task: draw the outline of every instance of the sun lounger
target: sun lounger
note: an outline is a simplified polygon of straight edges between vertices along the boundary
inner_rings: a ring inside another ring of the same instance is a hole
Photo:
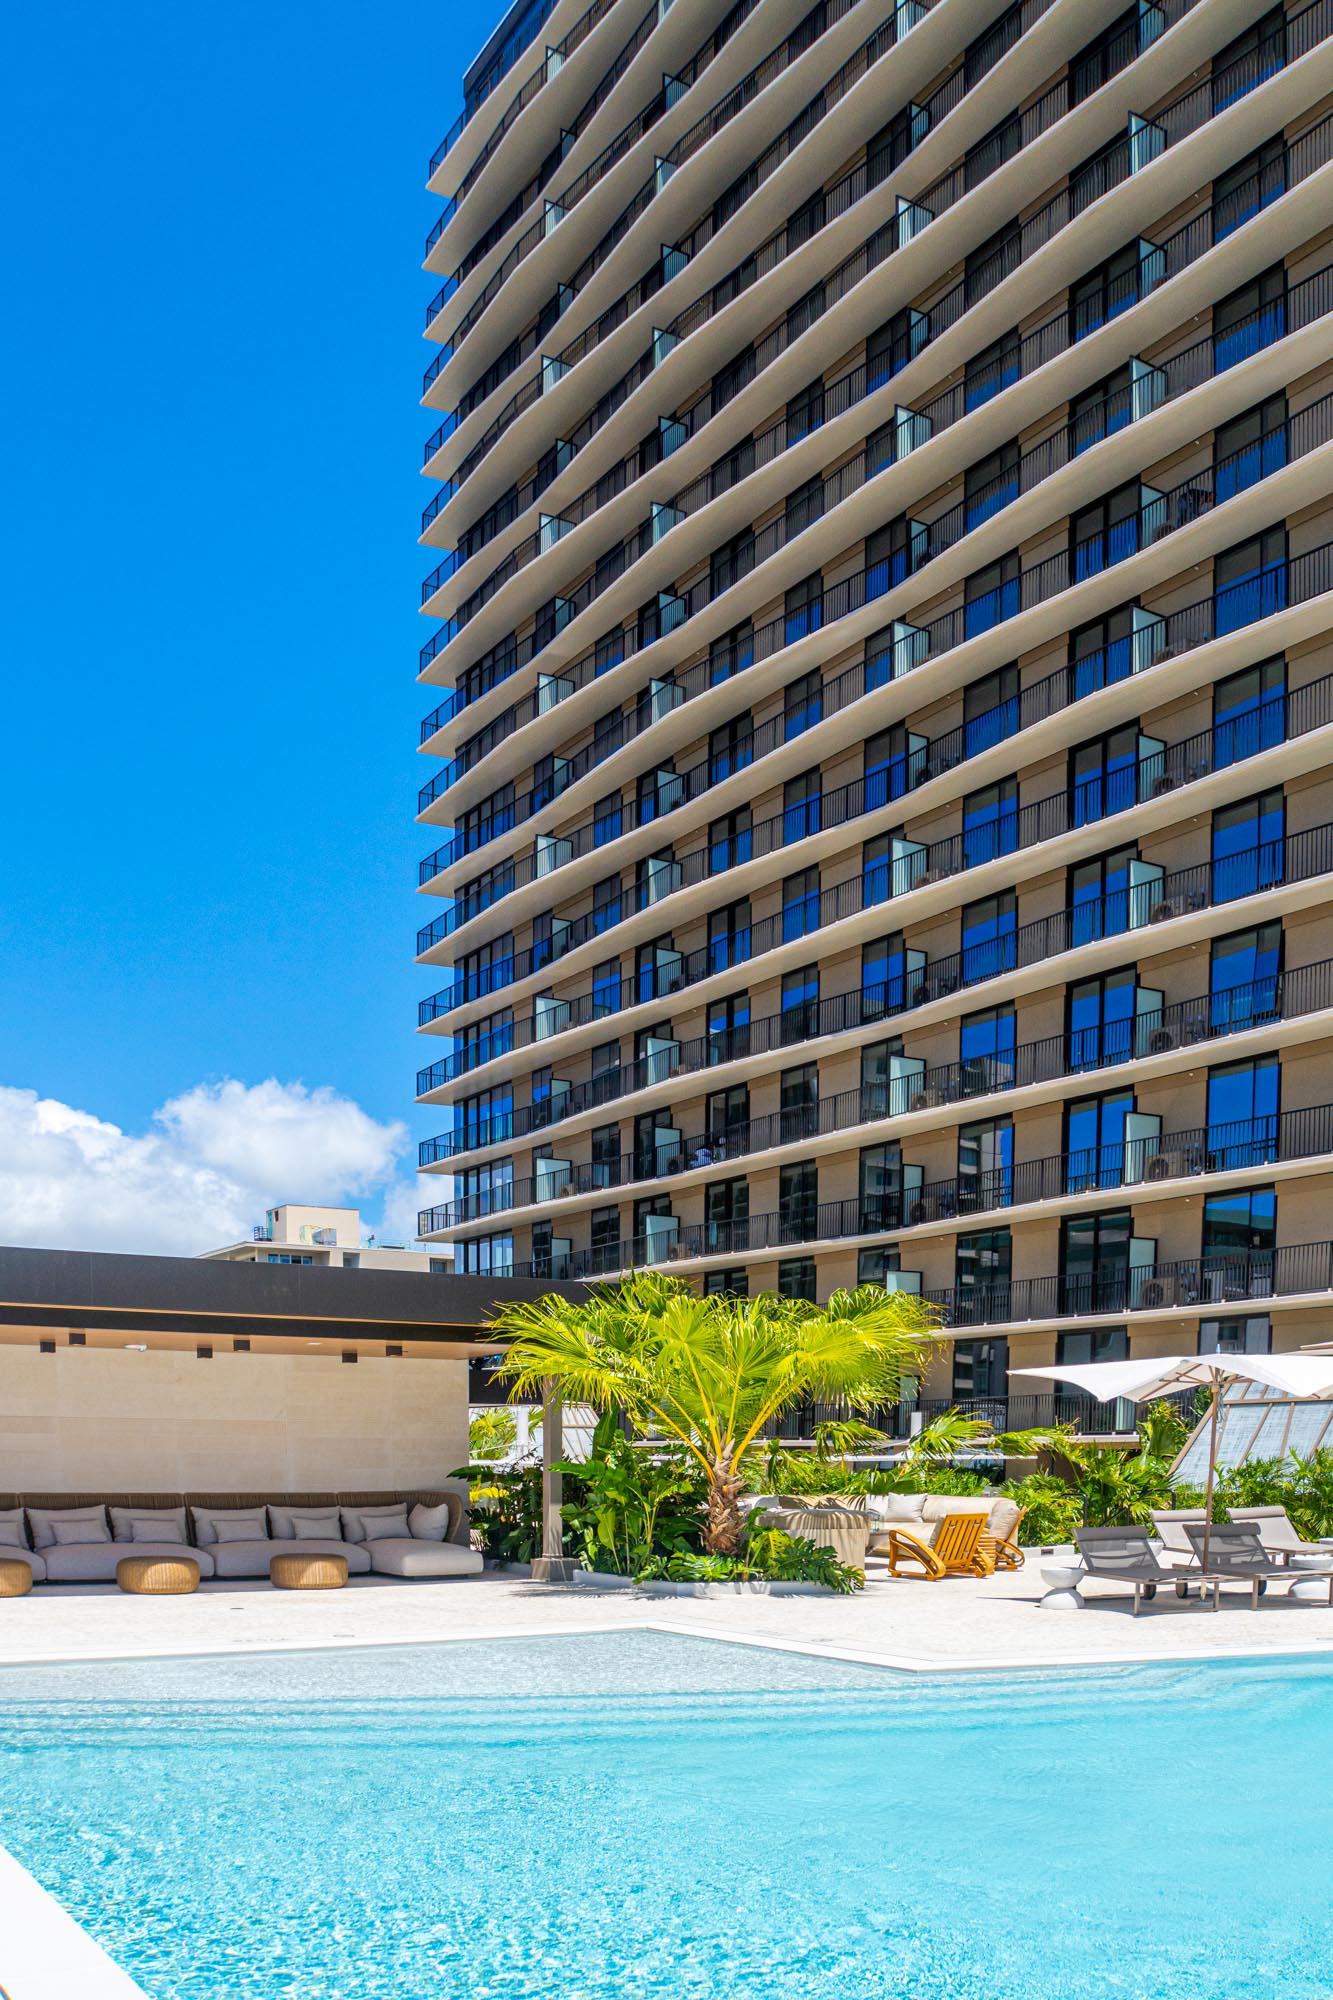
[[[1186,1532],[1189,1524],[1201,1524],[1204,1519],[1204,1509],[1167,1510],[1153,1509],[1150,1516],[1156,1535],[1169,1562],[1192,1567],[1196,1566],[1195,1552]]]
[[[1249,1521],[1213,1524],[1209,1536],[1205,1581],[1245,1583],[1251,1590],[1251,1608],[1256,1610],[1269,1582],[1281,1582],[1291,1586],[1314,1577],[1326,1577],[1328,1581],[1328,1603],[1333,1607],[1333,1562],[1325,1569],[1293,1568],[1273,1560],[1264,1550],[1257,1525]],[[1205,1525],[1190,1523],[1186,1529],[1202,1567]]]
[[[1171,1585],[1178,1600],[1187,1597],[1192,1579],[1159,1559],[1146,1528],[1129,1526],[1077,1529],[1074,1536],[1089,1579],[1126,1583],[1133,1587],[1133,1615],[1138,1616],[1142,1602],[1154,1599],[1160,1586]],[[1212,1590],[1214,1610],[1217,1606],[1218,1585],[1209,1578],[1198,1578],[1203,1595]]]
[[[934,1528],[923,1522],[920,1531],[891,1525],[888,1535],[888,1564],[890,1575],[899,1576],[905,1564],[909,1574],[918,1569],[925,1580],[937,1580],[950,1575],[987,1575],[995,1565],[983,1550],[982,1539],[987,1529],[987,1513],[980,1511],[949,1513]]]
[[[1253,1523],[1257,1528],[1264,1552],[1273,1560],[1289,1564],[1293,1557],[1314,1557],[1321,1562],[1333,1562],[1333,1541],[1313,1542],[1303,1539],[1283,1506],[1242,1506],[1229,1510],[1228,1519],[1234,1523]]]

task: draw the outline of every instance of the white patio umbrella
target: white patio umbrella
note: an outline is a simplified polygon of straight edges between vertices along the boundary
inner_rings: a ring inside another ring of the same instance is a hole
[[[1270,1386],[1298,1400],[1326,1397],[1333,1392],[1333,1354],[1256,1355],[1215,1353],[1063,1366],[1018,1368],[1010,1373],[1074,1385],[1100,1401],[1123,1398],[1140,1403],[1199,1386],[1213,1388],[1205,1496],[1203,1568],[1207,1570],[1217,1449],[1218,1417],[1222,1388],[1233,1381],[1252,1381]]]

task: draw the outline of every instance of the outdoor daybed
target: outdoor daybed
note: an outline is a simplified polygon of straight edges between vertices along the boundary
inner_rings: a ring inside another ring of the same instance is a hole
[[[35,1582],[112,1582],[119,1562],[128,1555],[169,1559],[187,1553],[199,1564],[200,1581],[268,1578],[272,1556],[294,1552],[345,1557],[349,1575],[373,1573],[401,1578],[438,1578],[480,1573],[484,1558],[469,1546],[461,1498],[450,1491],[397,1496],[382,1494],[301,1494],[266,1500],[245,1495],[68,1497],[0,1495],[0,1558],[27,1562]]]

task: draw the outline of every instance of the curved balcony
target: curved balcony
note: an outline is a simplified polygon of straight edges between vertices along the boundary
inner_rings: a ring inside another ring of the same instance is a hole
[[[1279,1165],[1324,1160],[1333,1154],[1333,1104],[1273,1116],[1178,1131],[1028,1160],[977,1174],[924,1182],[918,1168],[902,1167],[906,1186],[837,1205],[858,1212],[857,1232],[909,1233],[983,1222],[1019,1210],[1113,1192],[1144,1191],[1156,1199],[1176,1191],[1174,1184],[1201,1176],[1241,1175]],[[816,1108],[776,1114],[733,1127],[622,1155],[618,1160],[577,1164],[553,1160],[532,1176],[445,1203],[430,1211],[433,1231],[453,1231],[504,1216],[529,1221],[552,1203],[636,1191],[714,1167],[805,1144],[813,1134]]]
[[[1100,1073],[1133,1070],[1136,1082],[1146,1061],[1161,1067],[1183,1050],[1192,1062],[1207,1058],[1213,1044],[1326,1012],[1333,1004],[1332,959],[1170,1004],[1160,1001],[1129,1018],[1020,1044],[1007,1055],[929,1065],[906,1059],[902,1076],[826,1097],[799,1113],[805,1145],[891,1119],[899,1122],[932,1113],[931,1131],[938,1129],[942,1109],[959,1118],[990,1114],[1016,1093],[1041,1101],[1040,1087],[1078,1080],[1087,1088]],[[419,1164],[429,1168],[590,1120],[628,1098],[696,1076],[696,1092],[730,1080],[738,1067],[775,1053],[789,1059],[794,1051],[826,1052],[812,1045],[866,1031],[881,1032],[884,1021],[900,1013],[910,988],[902,978],[768,1016],[745,1026],[674,1043],[665,1050],[567,1087],[561,1094],[477,1121],[419,1144]],[[726,1126],[697,1136],[715,1158],[689,1160],[692,1168],[730,1158],[731,1141]],[[436,1066],[418,1073],[419,1095],[449,1082]]]

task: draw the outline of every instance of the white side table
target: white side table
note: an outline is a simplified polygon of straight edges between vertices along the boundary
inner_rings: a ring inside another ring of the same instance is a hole
[[[1085,1572],[1081,1566],[1052,1563],[1043,1565],[1040,1572],[1047,1589],[1045,1594],[1039,1601],[1039,1607],[1069,1610],[1087,1608],[1078,1586]]]

